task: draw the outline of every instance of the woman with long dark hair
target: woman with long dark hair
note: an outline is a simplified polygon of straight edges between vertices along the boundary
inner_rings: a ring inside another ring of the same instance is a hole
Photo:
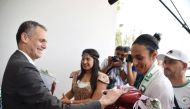
[[[99,56],[98,52],[94,49],[85,49],[82,53],[81,66],[81,70],[77,71],[71,73],[71,77],[73,78],[71,90],[67,92],[65,96],[63,94],[62,101],[65,103],[70,103],[75,104],[87,102],[100,99],[102,95],[102,91],[105,90],[106,90],[107,84],[109,83],[109,79],[107,75],[101,72],[100,73],[99,63],[99,59],[98,61]],[[74,96],[74,100],[69,100],[73,98]]]

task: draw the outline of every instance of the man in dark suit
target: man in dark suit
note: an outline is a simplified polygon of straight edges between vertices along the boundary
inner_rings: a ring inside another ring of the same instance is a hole
[[[3,109],[99,109],[103,108],[108,105],[114,103],[117,99],[123,92],[123,91],[116,89],[114,89],[107,91],[107,94],[102,96],[102,98],[98,101],[93,101],[88,103],[75,105],[73,104],[68,105],[64,104],[61,103],[56,97],[52,96],[50,92],[44,83],[40,76],[39,72],[35,66],[34,64],[34,60],[40,58],[42,55],[43,50],[46,49],[47,45],[46,28],[42,25],[37,22],[33,21],[27,21],[23,23],[22,23],[19,28],[16,37],[18,48],[13,54],[10,58],[6,67],[4,74],[2,85],[2,99]]]

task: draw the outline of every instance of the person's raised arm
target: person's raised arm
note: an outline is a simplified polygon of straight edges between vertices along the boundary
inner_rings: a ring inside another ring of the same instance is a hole
[[[108,58],[103,61],[101,65],[101,71],[104,73],[108,73],[108,70],[112,67],[111,58],[109,55]]]
[[[129,85],[133,86],[135,82],[137,74],[135,67],[133,66],[131,62],[128,62],[127,65],[127,70],[128,74],[127,72],[127,78]]]

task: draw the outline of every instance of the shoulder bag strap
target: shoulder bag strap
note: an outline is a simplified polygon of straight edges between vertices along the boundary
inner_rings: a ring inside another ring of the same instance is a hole
[[[176,98],[174,94],[174,103],[176,107],[176,109],[181,109],[179,106]]]

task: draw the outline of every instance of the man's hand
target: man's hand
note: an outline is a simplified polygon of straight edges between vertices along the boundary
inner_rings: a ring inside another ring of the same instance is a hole
[[[108,65],[110,68],[113,67],[121,67],[123,63],[124,62],[119,59],[117,61],[113,61],[112,58],[112,56],[108,56]]]
[[[120,60],[119,60],[115,62],[112,62],[112,66],[117,67],[121,67],[123,64],[124,63]]]
[[[121,89],[109,89],[111,90],[104,91],[104,95],[102,96],[100,100],[99,100],[103,108],[114,103],[115,101],[116,103],[116,101],[122,94],[126,92],[127,91],[125,91]]]

